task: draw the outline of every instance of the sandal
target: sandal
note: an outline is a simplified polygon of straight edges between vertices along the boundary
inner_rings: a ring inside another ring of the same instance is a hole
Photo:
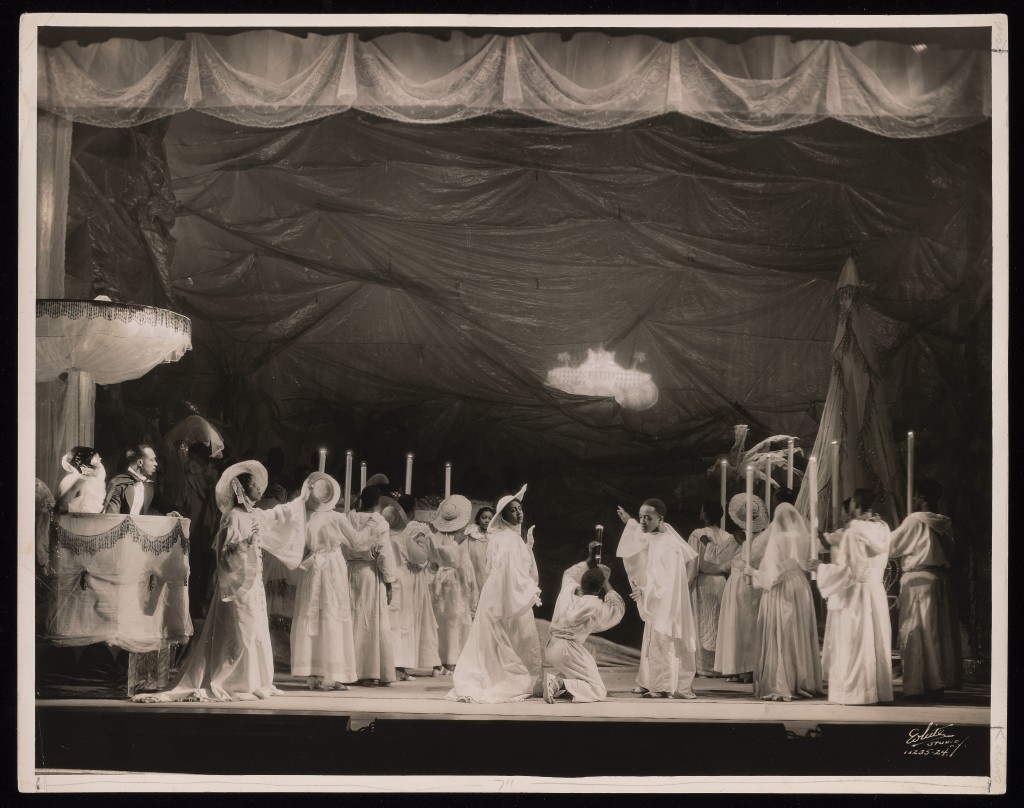
[[[647,691],[642,694],[642,698],[664,698],[668,697],[666,693],[651,691]]]

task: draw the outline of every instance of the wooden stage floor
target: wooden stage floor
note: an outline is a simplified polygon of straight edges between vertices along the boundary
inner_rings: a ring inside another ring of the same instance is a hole
[[[36,770],[42,774],[68,770],[236,775],[403,776],[512,774],[536,777],[639,776],[779,776],[986,777],[990,766],[990,701],[988,687],[971,686],[947,696],[943,703],[916,703],[899,700],[887,705],[839,706],[821,698],[777,704],[753,698],[751,686],[704,678],[695,679],[696,700],[651,700],[632,694],[636,668],[602,668],[609,700],[594,704],[546,703],[540,698],[511,704],[483,705],[445,701],[451,678],[424,676],[386,688],[354,688],[341,692],[310,692],[303,682],[281,674],[277,680],[283,694],[259,702],[139,704],[123,699],[65,698],[36,700]]]

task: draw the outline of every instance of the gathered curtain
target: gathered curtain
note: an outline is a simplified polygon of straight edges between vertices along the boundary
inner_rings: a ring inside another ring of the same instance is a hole
[[[280,128],[355,109],[397,121],[440,124],[509,110],[559,125],[591,129],[615,127],[673,112],[736,130],[769,132],[834,119],[888,137],[930,137],[969,127],[990,117],[990,68],[987,53],[872,41],[853,46],[830,40],[792,42],[787,36],[765,35],[737,44],[700,36],[669,42],[641,34],[611,37],[595,32],[579,32],[567,42],[552,32],[475,37],[454,31],[446,42],[422,33],[400,32],[362,42],[355,33],[294,35],[267,29],[222,36],[189,32],[182,40],[115,38],[82,46],[72,41],[39,49],[39,108],[75,121],[105,127],[129,127],[191,109],[247,126]]]

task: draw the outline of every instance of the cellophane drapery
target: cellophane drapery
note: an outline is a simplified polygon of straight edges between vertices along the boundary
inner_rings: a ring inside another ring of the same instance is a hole
[[[186,641],[193,631],[187,597],[189,519],[158,516],[82,515],[63,515],[50,523],[49,574],[53,594],[47,621],[47,638],[57,645],[80,646],[103,642],[132,652],[148,652]]]
[[[362,42],[354,33],[294,35],[268,30],[224,35],[190,33],[183,39],[159,38],[141,41],[118,37],[84,46],[71,41],[39,50],[39,107],[75,121],[99,126],[128,127],[190,109],[249,126],[284,127],[357,108],[393,120],[434,124],[463,120],[500,111],[513,111],[560,125],[607,129],[674,111],[735,130],[766,131],[802,126],[829,118],[891,137],[935,136],[979,123],[990,116],[990,66],[987,52],[938,48],[916,49],[904,44],[872,41],[853,46],[834,41],[792,41],[788,36],[766,35],[737,44],[700,36],[668,42],[642,34],[615,36],[580,31],[567,42],[550,32],[475,37],[456,31],[444,42],[422,33],[400,32]]]

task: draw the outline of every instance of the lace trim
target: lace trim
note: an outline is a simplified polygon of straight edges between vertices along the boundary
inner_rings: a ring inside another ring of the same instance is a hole
[[[184,551],[187,555],[187,543],[180,522],[176,522],[170,532],[162,536],[153,536],[140,530],[131,518],[127,517],[115,527],[103,533],[87,537],[72,533],[63,528],[57,521],[51,522],[51,555],[58,549],[64,549],[79,555],[94,555],[98,552],[113,548],[124,536],[130,536],[146,552],[157,555],[169,552],[180,539]]]
[[[113,322],[123,322],[167,329],[180,334],[191,335],[191,323],[189,317],[164,309],[140,305],[101,301],[38,299],[36,303],[37,308],[36,317],[66,318],[71,320],[88,319],[103,319]]]

